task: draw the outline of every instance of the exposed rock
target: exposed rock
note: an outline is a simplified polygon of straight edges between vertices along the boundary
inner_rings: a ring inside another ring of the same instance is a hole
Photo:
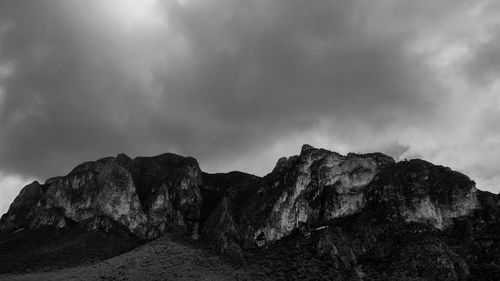
[[[33,229],[38,228],[44,226],[54,226],[58,228],[62,228],[66,226],[66,218],[61,210],[62,209],[51,207],[45,208],[38,206],[31,210],[31,221],[29,224],[29,228]]]
[[[44,190],[42,186],[36,181],[28,185],[23,188],[10,206],[8,212],[2,216],[0,226],[0,230],[5,230],[9,231],[26,226],[28,226],[30,222],[33,218],[34,214],[32,210],[43,196]]]
[[[244,211],[242,222],[250,225],[250,235],[247,239],[258,240],[257,237],[264,237],[265,241],[274,241],[288,234],[302,223],[317,223],[339,217],[354,214],[363,208],[366,203],[364,192],[365,188],[382,168],[395,161],[391,158],[380,153],[366,154],[349,154],[345,156],[323,149],[316,149],[308,145],[304,145],[299,156],[295,156],[285,159],[280,159],[272,173],[266,176],[257,192]]]
[[[360,155],[356,154],[341,155],[337,153],[304,145],[300,155],[279,159],[274,171],[261,179],[255,179],[237,192],[238,188],[232,189],[211,187],[215,190],[223,190],[229,194],[211,215],[206,228],[208,232],[221,234],[241,243],[244,247],[260,246],[288,235],[302,224],[313,225],[325,224],[332,219],[354,214],[363,209],[367,203],[376,204],[380,210],[389,210],[391,214],[406,221],[427,222],[440,229],[451,222],[453,218],[467,215],[478,206],[475,197],[474,183],[465,176],[449,169],[418,160],[396,163],[389,157],[378,153]],[[236,213],[231,206],[237,206],[242,210]],[[215,216],[220,224],[213,224]],[[241,199],[241,193],[245,193],[245,200]],[[233,186],[242,186],[241,182]],[[225,179],[226,184],[232,180]],[[240,200],[235,204],[236,199]]]
[[[370,185],[367,198],[380,210],[384,209],[390,211],[387,215],[403,219],[408,222],[420,222],[429,223],[438,228],[442,228],[451,223],[453,218],[466,215],[479,206],[476,199],[476,192],[475,183],[466,176],[445,167],[437,166],[422,160],[410,160],[392,164],[382,171]]]
[[[476,195],[477,202],[480,208],[478,211],[481,221],[494,221],[500,218],[500,205],[498,204],[498,200],[500,197],[500,195],[498,195],[488,192],[477,190]]]
[[[197,230],[200,217],[200,211],[202,204],[202,197],[200,191],[200,186],[202,182],[201,171],[196,160],[190,157],[183,157],[173,154],[168,153],[153,157],[139,157],[128,163],[127,167],[131,172],[143,211],[146,213],[149,227],[148,237],[156,237],[174,226],[186,226],[189,233],[195,237],[198,235]]]
[[[142,211],[140,202],[136,192],[132,176],[127,169],[118,163],[115,158],[110,157],[101,159],[95,162],[88,162],[78,166],[70,172],[67,176],[49,179],[45,184],[47,190],[45,194],[46,201],[41,203],[41,207],[45,210],[55,208],[61,209],[65,217],[77,222],[100,216],[106,216],[119,223],[125,226],[133,233],[141,237],[145,237],[147,226],[147,219]]]
[[[67,220],[78,222],[94,217],[105,216],[126,227],[141,238],[154,238],[175,226],[184,226],[196,239],[200,221],[204,221],[203,232],[213,238],[222,235],[227,239],[246,246],[262,244],[282,238],[301,225],[324,224],[332,219],[354,214],[362,210],[367,203],[385,205],[388,210],[407,221],[426,221],[439,228],[449,224],[452,218],[466,215],[477,206],[474,183],[464,175],[420,160],[414,160],[395,163],[391,157],[378,153],[341,155],[337,153],[304,145],[300,155],[280,159],[272,172],[263,178],[236,172],[225,174],[202,174],[195,159],[166,153],[155,157],[139,157],[132,160],[124,154],[81,164],[74,169],[66,176],[49,179],[43,186],[36,182],[24,188],[2,220],[0,227],[13,229],[27,226],[56,225],[63,228]]]
[[[98,218],[105,217],[125,227],[140,238],[154,238],[175,226],[183,226],[188,228],[188,232],[196,238],[202,200],[199,188],[201,181],[201,172],[195,159],[169,154],[165,154],[151,158],[143,157],[132,160],[126,155],[122,154],[115,157],[104,158],[94,162],[86,162],[73,169],[67,176],[48,179],[43,186],[36,182],[25,187],[13,203],[7,214],[2,217],[0,229],[14,229],[22,227],[34,228],[46,225],[65,227],[67,219],[75,223],[91,220],[91,228],[107,229],[111,225]]]
[[[474,182],[466,176],[447,168],[419,160],[396,162],[391,158],[380,153],[343,155],[304,144],[299,155],[279,159],[273,171],[263,178],[239,172],[212,174],[202,173],[195,159],[167,153],[154,157],[140,157],[133,159],[123,154],[81,164],[65,176],[49,179],[43,184],[34,182],[23,189],[0,221],[0,235],[31,233],[48,225],[55,232],[77,230],[115,235],[130,238],[151,239],[176,228],[182,228],[194,239],[200,238],[234,261],[242,260],[250,253],[256,253],[256,257],[268,257],[278,264],[283,253],[289,262],[299,254],[300,259],[292,261],[295,268],[305,263],[312,268],[302,272],[321,272],[321,278],[359,280],[381,275],[396,280],[467,280],[472,273],[473,278],[498,274],[500,266],[500,195],[476,190]],[[273,267],[265,274],[282,280],[287,272],[301,272],[290,265],[283,265],[283,272],[273,273]],[[300,274],[297,279],[308,280]],[[486,277],[479,280],[496,280]],[[275,256],[267,251],[276,251]]]

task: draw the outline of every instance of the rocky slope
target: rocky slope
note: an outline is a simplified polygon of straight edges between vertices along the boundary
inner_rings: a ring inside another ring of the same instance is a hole
[[[0,281],[38,281],[42,280],[59,281],[82,281],[121,280],[161,281],[165,280],[174,281],[194,281],[201,280],[205,281],[222,280],[230,281],[255,280],[244,270],[222,258],[208,252],[202,248],[194,247],[185,243],[174,235],[168,234],[147,244],[139,246],[133,250],[105,261],[89,265],[84,265],[76,267],[59,269],[46,272],[37,272],[18,274],[0,274]]]
[[[76,228],[97,233],[122,233],[143,241],[153,239],[174,229],[182,229],[186,235],[212,246],[215,251],[231,257],[233,261],[271,264],[272,270],[265,272],[266,265],[262,264],[265,277],[273,279],[304,280],[308,278],[387,280],[498,280],[500,269],[500,196],[477,190],[474,182],[464,175],[442,166],[437,166],[422,160],[396,162],[391,158],[380,153],[341,155],[337,153],[304,145],[299,155],[279,159],[272,172],[263,177],[237,172],[214,174],[202,173],[195,159],[171,154],[131,159],[123,154],[79,165],[66,176],[49,179],[43,184],[35,182],[25,187],[0,221],[0,231],[5,237],[46,227],[63,230]]]

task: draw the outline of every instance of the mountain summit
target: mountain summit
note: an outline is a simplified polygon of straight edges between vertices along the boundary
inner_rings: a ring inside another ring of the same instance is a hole
[[[390,156],[379,153],[343,155],[304,144],[299,155],[279,159],[272,172],[263,177],[237,172],[210,174],[202,172],[195,159],[168,153],[153,157],[138,157],[133,159],[123,154],[80,164],[65,176],[52,178],[42,183],[34,182],[24,187],[0,221],[0,253],[6,250],[5,241],[10,241],[10,249],[22,244],[22,235],[52,232],[63,233],[72,232],[74,236],[57,236],[57,239],[84,239],[101,233],[118,237],[114,241],[136,241],[132,245],[138,245],[179,229],[198,243],[210,244],[218,252],[244,263],[256,258],[273,260],[274,255],[280,255],[284,262],[274,261],[276,265],[270,275],[272,279],[280,279],[279,272],[289,270],[288,276],[297,276],[323,266],[329,268],[307,276],[314,279],[353,278],[371,280],[383,276],[397,280],[496,280],[500,273],[500,196],[477,190],[474,182],[461,173],[421,160],[395,162]],[[9,266],[0,267],[1,272],[22,271],[22,258],[12,259],[12,255],[2,255],[10,258]],[[131,248],[126,247],[97,258],[109,258]],[[291,269],[289,265],[304,261],[311,264]],[[32,247],[47,247],[47,240]],[[96,258],[92,252],[86,259]],[[55,254],[54,263],[60,262]]]

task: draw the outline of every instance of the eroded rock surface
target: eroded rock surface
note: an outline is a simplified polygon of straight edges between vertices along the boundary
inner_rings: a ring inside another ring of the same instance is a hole
[[[202,197],[200,191],[200,187],[202,182],[201,171],[197,162],[194,158],[187,157],[183,157],[173,154],[167,153],[154,157],[138,157],[131,161],[127,162],[126,166],[131,173],[142,208],[147,217],[148,225],[148,237],[156,237],[174,226],[186,226],[195,239],[198,235],[197,230],[200,217],[200,210],[202,206]]]
[[[349,154],[345,156],[327,150],[314,148],[308,145],[304,145],[300,155],[280,159],[272,173],[264,177],[263,181],[255,196],[244,210],[243,219],[249,226],[251,238],[255,240],[275,241],[289,234],[302,223],[315,224],[339,217],[353,214],[359,211],[366,205],[364,190],[378,172],[386,166],[394,162],[392,158],[379,153],[367,154]]]
[[[248,253],[257,253],[254,260],[267,263],[266,257],[272,256],[273,261],[284,257],[297,266],[305,262],[314,267],[303,272],[321,272],[322,278],[343,280],[347,278],[377,280],[374,276],[389,276],[395,280],[466,280],[471,276],[480,280],[498,280],[500,276],[500,195],[479,191],[468,177],[450,169],[421,160],[395,162],[392,158],[380,153],[342,155],[335,152],[304,145],[299,155],[279,159],[272,172],[263,177],[237,172],[213,174],[203,173],[195,159],[167,153],[154,157],[140,157],[132,159],[123,154],[81,164],[65,176],[50,179],[42,184],[34,182],[23,189],[0,221],[0,234],[17,233],[47,226],[68,230],[75,226],[81,229],[118,233],[125,232],[143,240],[155,238],[180,226],[196,240],[198,236],[234,261],[243,261]],[[290,271],[299,273],[300,269],[285,266],[280,274]],[[270,267],[265,275],[273,276],[276,267]],[[298,280],[306,280],[304,276],[297,274]]]
[[[466,176],[445,167],[437,166],[422,160],[411,160],[397,163],[389,166],[381,172],[369,187],[368,199],[377,205],[385,205],[379,209],[385,208],[393,212],[389,215],[403,218],[406,222],[422,222],[431,224],[440,229],[451,223],[453,218],[464,216],[479,207],[476,197],[475,183]]]
[[[2,217],[0,227],[4,229],[34,228],[50,225],[64,228],[69,221],[77,223],[89,220],[95,220],[90,225],[97,229],[101,226],[105,229],[108,223],[99,222],[103,216],[124,226],[140,238],[154,238],[163,233],[173,226],[188,226],[196,237],[202,199],[199,188],[201,181],[201,172],[195,159],[169,154],[164,154],[156,157],[141,157],[133,160],[124,155],[104,158],[94,162],[86,162],[73,169],[68,175],[49,179],[42,185],[37,182],[32,183],[24,188],[11,206],[7,214]]]

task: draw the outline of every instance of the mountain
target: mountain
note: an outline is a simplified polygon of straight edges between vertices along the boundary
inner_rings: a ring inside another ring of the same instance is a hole
[[[290,280],[500,280],[500,196],[476,189],[474,182],[466,176],[453,170],[418,159],[396,162],[389,156],[379,153],[341,155],[335,152],[304,145],[299,155],[279,159],[272,172],[263,177],[237,172],[211,174],[202,172],[195,159],[168,153],[153,157],[139,157],[132,159],[123,154],[80,164],[66,176],[52,178],[43,183],[35,182],[24,187],[0,221],[0,273],[45,270],[91,263],[119,255],[168,233],[182,232],[184,236],[237,263],[257,279]],[[82,252],[77,258],[70,256],[73,251]]]

